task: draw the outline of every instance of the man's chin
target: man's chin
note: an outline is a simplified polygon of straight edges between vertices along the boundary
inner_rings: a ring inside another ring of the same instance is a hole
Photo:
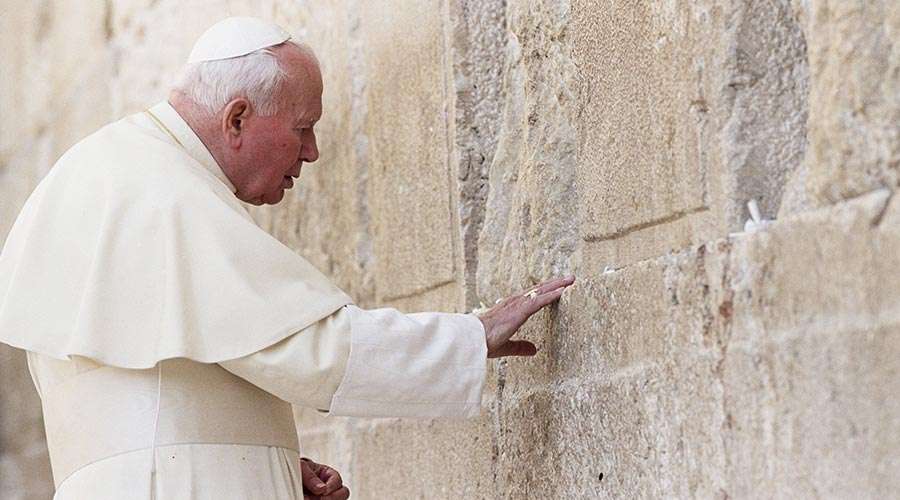
[[[272,193],[272,194],[261,197],[259,205],[265,204],[270,205],[274,205],[279,203],[283,200],[285,193],[285,189],[281,189],[276,193]]]
[[[250,199],[239,196],[237,197],[246,203],[256,206],[267,205],[272,205],[280,203],[283,200],[286,190],[283,186],[277,189]]]

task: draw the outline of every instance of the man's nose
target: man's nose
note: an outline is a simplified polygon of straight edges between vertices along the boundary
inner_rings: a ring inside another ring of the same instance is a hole
[[[305,162],[310,163],[315,162],[319,156],[319,152],[317,146],[316,139],[314,135],[310,133],[311,137],[305,140],[304,141],[301,150],[301,160]]]

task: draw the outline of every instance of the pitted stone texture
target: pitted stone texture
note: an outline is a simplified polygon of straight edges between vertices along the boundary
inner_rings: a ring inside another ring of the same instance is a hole
[[[489,417],[484,416],[471,420],[378,420],[370,424],[362,424],[353,438],[354,454],[353,485],[360,498],[494,498],[503,494],[495,488],[492,473],[492,429]]]
[[[723,87],[724,101],[730,110],[724,129],[724,148],[725,162],[730,176],[726,190],[730,204],[725,212],[730,228],[741,229],[749,216],[745,203],[752,199],[757,201],[763,217],[769,219],[810,208],[812,204],[803,191],[790,191],[791,180],[805,175],[804,157],[807,149],[807,134],[809,79],[806,42],[799,17],[788,0],[778,0],[770,2],[731,1],[731,11],[727,13],[725,59],[723,63],[727,79]]]
[[[582,234],[589,239],[607,240],[639,227],[645,227],[708,209],[710,166],[701,156],[703,125],[697,115],[706,112],[704,70],[710,63],[693,56],[709,45],[711,19],[695,19],[700,15],[689,8],[673,8],[671,3],[654,7],[650,2],[575,1],[573,25],[575,54],[583,84],[583,114],[579,124],[579,184],[583,209]]]
[[[452,112],[448,86],[445,11],[442,2],[396,2],[379,0],[364,2],[357,6],[361,12],[360,36],[366,41],[364,48],[368,112],[366,130],[369,141],[369,191],[373,222],[373,237],[376,256],[375,271],[376,295],[381,300],[392,300],[417,294],[457,280],[459,233],[454,208],[456,187],[455,176],[451,176]]]
[[[455,101],[455,143],[458,159],[458,180],[460,187],[459,213],[464,258],[466,307],[469,311],[479,305],[476,282],[478,265],[478,237],[484,222],[488,185],[488,174],[497,146],[503,104],[502,81],[506,46],[508,42],[506,27],[506,6],[503,0],[464,0],[449,3],[452,37],[450,50],[454,73]]]
[[[815,211],[776,225],[767,232],[718,241],[678,254],[666,256],[575,285],[565,309],[576,315],[572,338],[559,339],[553,356],[554,380],[518,384],[510,361],[499,401],[498,486],[511,496],[630,497],[724,497],[890,495],[898,486],[893,470],[900,461],[897,438],[900,407],[889,395],[898,391],[900,336],[898,309],[891,301],[900,280],[896,252],[883,251],[900,244],[900,202],[879,193],[831,209]],[[559,471],[551,476],[534,474],[534,469]]]
[[[899,369],[897,359],[900,330],[893,326],[865,331],[834,331],[810,330],[755,349],[731,348],[724,366],[725,400],[729,470],[728,474],[729,494],[738,497],[814,497],[818,496],[882,498],[892,496],[898,485],[894,471],[898,465],[896,413],[900,408],[890,395],[897,391],[896,377]]]
[[[896,162],[896,7],[890,2],[812,0],[659,2],[512,0],[505,2],[344,0],[322,4],[277,0],[258,3],[212,0],[196,10],[172,0],[115,0],[85,8],[81,17],[56,2],[18,4],[3,18],[4,60],[13,61],[2,80],[3,109],[23,110],[21,123],[0,126],[0,230],[4,233],[22,201],[62,148],[107,119],[141,109],[165,96],[165,85],[187,55],[194,38],[220,15],[268,15],[311,43],[321,57],[325,82],[325,115],[317,130],[322,154],[281,207],[253,211],[257,221],[347,289],[362,305],[451,310],[479,299],[487,302],[574,269],[580,279],[558,305],[530,320],[520,334],[541,347],[538,357],[491,362],[482,416],[471,422],[350,420],[297,411],[302,452],[341,470],[356,498],[679,497],[724,498],[846,496],[887,497],[899,489],[898,377],[900,202],[885,192],[845,202],[890,177]],[[3,418],[3,435],[31,442],[3,448],[3,484],[10,468],[27,472],[28,491],[47,499],[51,487],[37,422]],[[38,406],[20,361],[13,361],[20,378],[2,386],[3,405],[34,416]],[[809,118],[814,151],[803,168],[798,168],[805,132],[803,33],[810,40],[813,113]],[[747,198],[759,198],[764,215],[784,218],[765,232],[718,239],[741,225]],[[809,212],[812,194],[837,205]],[[59,69],[53,70],[53,51],[64,51]],[[75,18],[87,25],[66,27]]]
[[[574,55],[579,72],[580,106],[578,129],[578,185],[580,192],[580,235],[590,243],[586,249],[590,263],[618,267],[704,242],[742,228],[747,215],[746,202],[756,199],[764,216],[772,219],[780,209],[788,177],[800,166],[806,146],[805,136],[807,80],[804,37],[787,0],[762,4],[737,1],[669,2],[615,2],[604,0],[581,0],[573,3]],[[803,198],[790,203],[803,207]]]
[[[499,482],[510,497],[544,498],[553,497],[611,498],[710,497],[722,486],[722,442],[704,436],[721,423],[721,408],[715,382],[711,375],[713,363],[707,358],[674,359],[666,365],[649,365],[613,376],[575,379],[504,403],[501,407]]]
[[[897,294],[898,273],[896,252],[882,251],[899,243],[898,204],[881,191],[832,209],[808,213],[791,222],[774,226],[770,232],[735,242],[729,271],[733,292],[733,323],[722,366],[726,416],[730,490],[739,496],[782,494],[795,497],[830,495],[841,497],[865,491],[865,496],[878,497],[898,488],[898,478],[885,472],[898,464],[898,405],[884,395],[898,391],[900,336],[897,305],[889,299]]]
[[[831,203],[883,187],[895,187],[898,182],[898,167],[900,163],[900,40],[900,3],[892,0],[808,0],[807,27],[812,85],[810,95],[810,143],[808,188],[812,197],[819,203]]]
[[[504,295],[522,290],[551,276],[562,274],[573,267],[570,260],[577,243],[577,221],[573,216],[576,210],[574,109],[575,67],[570,53],[568,25],[569,10],[567,2],[534,1],[512,2],[508,5],[507,20],[510,30],[504,66],[503,90],[505,101],[499,140],[491,167],[485,221],[478,242],[478,295],[487,304]]]

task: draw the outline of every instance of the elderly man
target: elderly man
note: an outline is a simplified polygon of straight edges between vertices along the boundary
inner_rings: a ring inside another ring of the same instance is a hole
[[[531,314],[557,300],[574,278],[552,280],[500,302],[481,316],[438,313],[403,314],[393,309],[363,310],[300,257],[256,226],[238,200],[258,205],[278,203],[306,164],[318,159],[314,128],[322,113],[322,79],[314,54],[276,26],[253,18],[230,18],[212,27],[196,43],[182,82],[165,102],[102,128],[67,151],[27,201],[0,255],[0,341],[28,350],[29,367],[42,402],[57,499],[188,498],[347,498],[350,492],[334,469],[300,458],[290,403],[342,416],[467,417],[479,413],[486,357],[535,354],[534,344],[510,339]]]

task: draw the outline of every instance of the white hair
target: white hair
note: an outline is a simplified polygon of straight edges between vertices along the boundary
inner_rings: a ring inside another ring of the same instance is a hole
[[[183,93],[211,115],[215,114],[231,100],[237,97],[244,97],[250,102],[256,112],[262,116],[272,116],[278,112],[278,99],[281,86],[287,76],[273,51],[268,48],[263,48],[242,56],[226,59],[193,63],[185,66],[173,90]],[[290,41],[286,42],[303,50],[309,50],[304,47]]]

